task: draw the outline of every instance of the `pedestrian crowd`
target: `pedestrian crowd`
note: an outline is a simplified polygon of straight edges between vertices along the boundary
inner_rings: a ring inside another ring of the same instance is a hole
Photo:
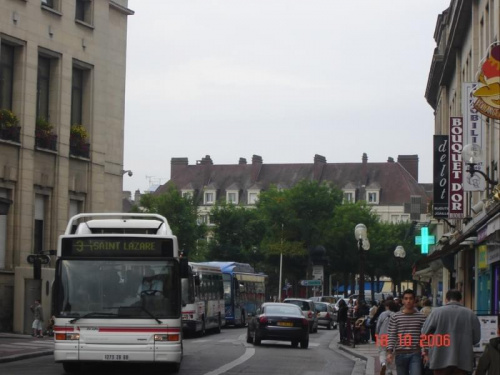
[[[409,289],[404,291],[401,299],[389,296],[378,305],[374,301],[369,308],[364,301],[351,299],[347,302],[341,299],[337,316],[341,342],[346,344],[346,337],[349,333],[349,321],[355,319],[356,323],[362,319],[366,328],[364,335],[364,341],[376,342],[378,348],[381,367],[380,375],[467,375],[473,373],[474,357],[473,347],[478,344],[481,338],[481,329],[478,317],[461,303],[462,296],[459,290],[449,290],[446,294],[445,305],[433,308],[430,299],[423,298],[418,300],[413,290]],[[477,364],[475,375],[500,375],[500,337],[497,337],[490,340]],[[499,325],[497,334],[500,336],[500,316]]]

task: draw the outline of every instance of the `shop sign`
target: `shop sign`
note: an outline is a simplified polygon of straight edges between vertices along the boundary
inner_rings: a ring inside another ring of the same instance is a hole
[[[433,216],[436,218],[447,218],[449,214],[449,192],[448,188],[449,184],[448,166],[449,152],[448,154],[449,136],[445,135],[434,135],[434,149],[433,172]]]
[[[498,246],[493,246],[495,247],[491,247],[488,249],[487,260],[487,264],[489,265],[500,261],[500,247]]]
[[[463,174],[462,152],[463,146],[463,117],[450,117],[450,136],[449,159],[449,219],[462,219],[464,216],[464,203],[463,180],[462,174]]]
[[[480,245],[482,246],[478,246],[478,269],[486,269],[488,266],[487,260],[487,256],[488,250],[486,245]]]
[[[479,84],[477,89],[472,94],[477,98],[473,106],[481,113],[487,117],[494,119],[500,119],[500,44],[497,42],[491,46],[485,59],[481,66],[481,70],[478,77]]]
[[[486,150],[486,134],[481,114],[477,110],[474,105],[477,99],[473,94],[480,84],[467,82],[468,83],[463,83],[463,94],[462,111],[464,116],[463,120],[464,124],[464,145],[473,144],[473,143],[478,145],[484,150]],[[464,191],[484,191],[486,188],[486,181],[479,174],[475,174],[472,176],[468,173],[463,173],[463,183]],[[475,165],[475,170],[485,172],[485,163],[483,159]]]
[[[488,236],[488,228],[489,227],[485,226],[483,228],[478,230],[477,233],[477,243],[480,243],[484,241]]]

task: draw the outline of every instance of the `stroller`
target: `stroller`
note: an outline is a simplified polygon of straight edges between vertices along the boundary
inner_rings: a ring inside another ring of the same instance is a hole
[[[368,317],[364,316],[359,318],[355,321],[354,328],[354,337],[355,343],[368,343],[370,338],[370,330],[366,323],[367,323],[367,318]]]
[[[54,332],[53,330],[55,322],[55,318],[56,317],[52,316],[48,323],[46,330],[44,334],[46,336],[52,337],[54,336]]]

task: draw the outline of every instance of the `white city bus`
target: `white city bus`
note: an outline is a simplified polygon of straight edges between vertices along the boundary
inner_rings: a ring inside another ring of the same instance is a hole
[[[182,312],[182,321],[183,327],[186,331],[199,334],[204,336],[206,330],[214,328],[217,333],[221,332],[221,328],[225,323],[223,277],[220,267],[213,266],[197,263],[189,262],[188,277],[182,279],[182,299],[183,303]]]
[[[179,370],[183,354],[181,324],[181,273],[187,273],[187,262],[180,261],[177,240],[164,217],[156,214],[80,214],[71,218],[64,234],[59,238],[53,303],[55,348],[54,352],[55,362],[62,363],[66,373],[80,372],[81,364],[88,362],[121,362],[166,364],[175,371]]]

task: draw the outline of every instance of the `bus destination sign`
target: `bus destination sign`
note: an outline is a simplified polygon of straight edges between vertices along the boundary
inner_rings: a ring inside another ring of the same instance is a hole
[[[134,257],[138,256],[151,257],[173,257],[173,244],[172,239],[164,238],[157,239],[134,237],[128,237],[124,238],[116,237],[78,237],[74,238],[62,238],[62,256],[74,258],[77,257]]]

